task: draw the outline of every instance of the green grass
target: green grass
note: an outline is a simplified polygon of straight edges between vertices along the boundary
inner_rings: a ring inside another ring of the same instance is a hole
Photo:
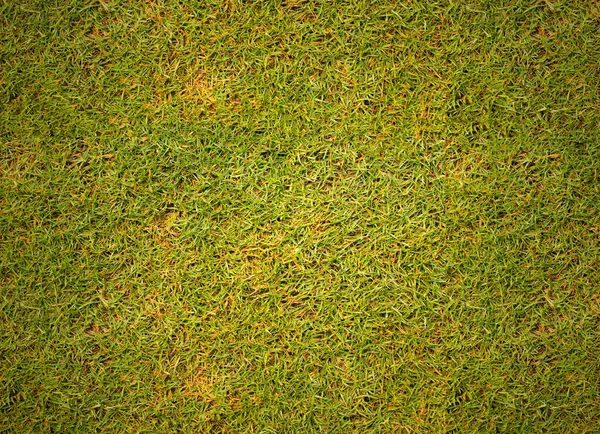
[[[414,1],[165,2],[4,0],[0,7],[0,432],[429,433],[453,432],[540,433],[600,432],[600,8],[598,1]]]

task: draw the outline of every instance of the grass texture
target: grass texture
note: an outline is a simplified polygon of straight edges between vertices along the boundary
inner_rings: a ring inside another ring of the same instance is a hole
[[[3,0],[0,7],[0,432],[271,433],[600,433],[600,3],[580,0],[409,1],[237,1]]]

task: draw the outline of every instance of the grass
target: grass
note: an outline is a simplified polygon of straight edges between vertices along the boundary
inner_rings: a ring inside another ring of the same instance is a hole
[[[218,433],[355,432],[434,433],[438,432],[557,433],[600,432],[600,94],[600,4],[596,1],[301,1],[31,1],[1,1],[0,58],[0,432],[213,432]]]

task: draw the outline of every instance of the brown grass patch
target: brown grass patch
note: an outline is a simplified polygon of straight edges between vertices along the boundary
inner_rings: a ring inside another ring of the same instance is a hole
[[[187,398],[208,403],[214,401],[215,397],[213,391],[214,384],[203,368],[197,368],[185,381],[182,390],[182,394]]]

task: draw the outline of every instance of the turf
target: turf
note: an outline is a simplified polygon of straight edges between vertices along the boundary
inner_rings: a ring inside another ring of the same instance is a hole
[[[429,433],[535,433],[600,432],[600,4],[596,1],[286,1],[7,1],[0,3],[0,432]]]

